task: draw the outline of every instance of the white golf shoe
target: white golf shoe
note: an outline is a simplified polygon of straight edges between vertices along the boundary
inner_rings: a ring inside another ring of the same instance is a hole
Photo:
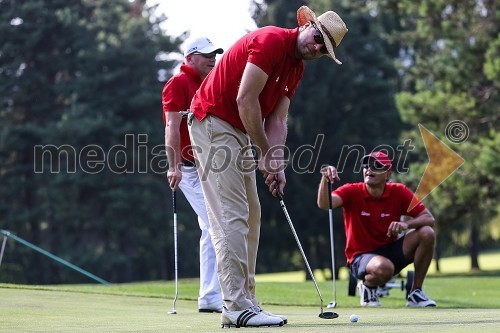
[[[221,327],[224,328],[254,327],[274,327],[283,326],[283,320],[279,317],[267,315],[261,311],[258,313],[255,307],[250,307],[246,309],[239,311],[229,311],[224,306],[221,316]]]
[[[379,298],[377,294],[377,287],[371,288],[368,287],[364,285],[362,281],[360,281],[357,286],[360,296],[360,305],[363,306],[380,306],[381,304],[379,300]]]
[[[287,317],[283,315],[275,314],[269,312],[264,310],[259,306],[255,306],[254,308],[257,312],[264,313],[266,315],[280,318],[283,322],[283,324],[287,324]]]
[[[414,289],[408,296],[408,301],[406,306],[409,307],[434,307],[436,306],[436,302],[430,299],[425,295],[421,289]]]

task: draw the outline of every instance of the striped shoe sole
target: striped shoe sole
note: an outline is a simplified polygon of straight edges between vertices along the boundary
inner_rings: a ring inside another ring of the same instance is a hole
[[[248,309],[242,312],[238,317],[236,321],[236,324],[227,324],[221,323],[221,327],[224,328],[230,328],[251,327],[276,327],[283,326],[283,321],[277,324],[270,324],[268,323],[255,325],[249,324],[248,323],[250,319],[258,315],[256,312]]]

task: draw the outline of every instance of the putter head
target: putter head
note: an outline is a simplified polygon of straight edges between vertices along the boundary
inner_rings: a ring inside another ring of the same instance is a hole
[[[336,304],[337,305],[335,301],[332,301],[328,303],[327,308],[336,308]]]
[[[333,312],[323,312],[319,314],[319,317],[323,319],[332,319],[337,318],[340,316],[337,313]]]
[[[167,313],[169,314],[177,314],[177,311],[176,310],[172,310]]]

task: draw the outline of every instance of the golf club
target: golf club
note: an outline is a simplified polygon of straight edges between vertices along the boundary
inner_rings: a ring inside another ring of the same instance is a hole
[[[333,214],[331,194],[332,190],[332,182],[328,181],[329,215],[330,237],[331,252],[332,268],[332,274],[333,290],[334,300],[328,303],[327,308],[334,308],[337,306],[336,295],[336,270],[335,261],[334,242],[333,219]]]
[[[276,188],[278,197],[280,201],[280,204],[294,236],[302,256],[307,268],[316,288],[318,295],[320,299],[320,306],[321,312],[319,315],[320,318],[325,319],[333,319],[338,317],[338,314],[334,312],[323,312],[323,299],[321,294],[317,283],[315,278],[302,247],[299,239],[292,222],[287,210],[281,194],[280,193],[278,188]]]
[[[171,314],[177,314],[176,308],[175,308],[178,295],[178,263],[177,242],[177,222],[176,201],[176,192],[174,189],[172,192],[173,207],[174,221],[173,225],[174,229],[174,256],[175,278],[175,295],[173,303],[173,309],[167,313]]]

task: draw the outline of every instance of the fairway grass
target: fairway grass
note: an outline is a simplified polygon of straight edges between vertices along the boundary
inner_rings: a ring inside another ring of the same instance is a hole
[[[115,295],[49,290],[6,288],[0,288],[0,311],[1,315],[0,332],[109,332],[187,332],[191,333],[206,332],[228,332],[220,328],[220,314],[198,314],[196,301],[178,300],[176,306],[177,314],[167,314],[172,308],[172,300],[152,297]],[[320,311],[319,306],[276,306],[270,305],[265,307],[268,311],[287,315],[289,324],[278,328],[241,329],[237,332],[249,330],[253,332],[288,332],[293,333],[316,332],[358,332],[364,330],[371,332],[401,332],[411,330],[430,332],[500,332],[500,311],[496,309],[454,309],[434,308],[420,309],[400,307],[396,309],[383,308],[340,307],[334,310],[339,314],[339,318],[330,320],[320,319],[318,315]],[[359,316],[359,322],[351,323],[348,318],[353,312]]]
[[[337,290],[336,299],[338,306],[335,310],[340,318],[329,320],[319,318],[320,301],[312,281],[305,281],[305,272],[294,272],[257,276],[257,295],[262,306],[270,312],[286,315],[289,323],[283,327],[250,329],[253,332],[288,332],[292,333],[317,332],[401,332],[406,331],[445,332],[500,332],[500,256],[498,252],[488,256],[488,270],[480,272],[467,272],[467,258],[454,258],[450,261],[442,260],[443,273],[432,272],[426,279],[423,290],[439,305],[435,308],[406,308],[405,292],[398,288],[390,289],[390,296],[381,298],[382,306],[377,308],[364,308],[359,306],[359,297],[347,296],[347,279],[342,278],[336,282]],[[0,284],[0,333],[48,332],[94,332],[98,333],[119,332],[228,332],[220,328],[220,314],[197,313],[198,279],[179,279],[179,298],[176,303],[177,314],[167,314],[172,309],[175,290],[175,281],[160,281],[105,285],[94,284],[64,285],[30,285]],[[333,283],[319,272],[316,276],[323,299],[324,306],[333,300]],[[351,323],[348,318],[352,314],[359,315],[359,322]],[[397,282],[404,282],[404,274]],[[241,332],[249,329],[241,329],[236,332]]]

